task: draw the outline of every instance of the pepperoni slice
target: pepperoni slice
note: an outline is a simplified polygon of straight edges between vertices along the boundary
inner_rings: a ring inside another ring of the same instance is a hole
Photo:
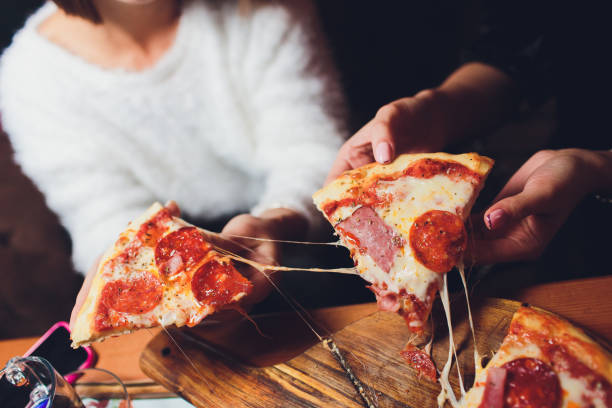
[[[507,372],[506,383],[504,395],[504,408],[526,408],[530,407],[547,408],[560,408],[561,404],[561,389],[558,377],[554,370],[548,365],[540,360],[532,358],[520,358],[507,363],[502,366]]]
[[[208,252],[213,247],[205,241],[201,233],[194,227],[184,227],[167,235],[158,242],[155,251],[155,259],[157,267],[164,276],[172,276],[184,270],[187,270],[197,264]]]
[[[435,382],[437,377],[437,374],[435,366],[429,354],[413,345],[407,344],[404,350],[400,351],[400,354],[409,365],[414,369],[419,372],[419,374]]]
[[[215,306],[220,306],[230,303],[237,295],[251,292],[252,284],[245,278],[229,263],[224,263],[214,260],[212,260],[200,267],[193,276],[191,284],[193,293],[195,297],[200,303]]]
[[[161,302],[163,294],[163,288],[160,281],[150,274],[146,273],[136,278],[125,280],[118,280],[109,282],[104,286],[101,296],[101,302],[108,308],[120,312],[134,314],[141,314],[149,312],[153,309]]]
[[[445,273],[451,270],[457,263],[466,247],[467,236],[462,219],[455,214],[446,211],[432,210],[423,214],[415,220],[410,230],[410,245],[418,261],[432,271],[439,273]]]

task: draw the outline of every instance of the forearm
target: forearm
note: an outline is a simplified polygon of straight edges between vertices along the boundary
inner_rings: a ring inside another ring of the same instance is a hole
[[[514,111],[519,99],[518,90],[512,79],[501,71],[491,66],[480,63],[469,63],[460,67],[454,72],[438,87],[431,93],[437,107],[437,114],[442,124],[440,128],[448,145],[466,138],[479,135],[500,125]]]
[[[594,151],[582,149],[567,149],[566,151],[579,157],[582,163],[583,169],[581,173],[584,179],[583,181],[588,193],[599,193],[607,197],[612,196],[612,151]]]

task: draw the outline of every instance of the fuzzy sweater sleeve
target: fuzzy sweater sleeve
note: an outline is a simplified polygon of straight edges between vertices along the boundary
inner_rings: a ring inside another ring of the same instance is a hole
[[[338,80],[312,5],[308,1],[256,2],[250,16],[250,25],[241,19],[245,45],[240,56],[241,60],[231,65],[240,68],[248,97],[246,107],[251,116],[256,146],[256,162],[265,177],[265,188],[252,213],[256,215],[269,208],[284,207],[296,210],[305,216],[312,226],[318,224],[320,218],[312,203],[311,195],[322,186],[328,171],[345,137],[343,99]]]
[[[113,155],[100,141],[104,136],[98,122],[64,114],[70,110],[60,104],[47,104],[35,89],[16,89],[19,79],[13,77],[4,70],[0,85],[2,93],[1,105],[3,125],[9,136],[14,147],[16,161],[44,194],[47,204],[58,216],[71,235],[73,246],[73,262],[76,270],[85,274],[99,255],[110,245],[131,219],[144,210],[154,199],[148,191],[131,177],[129,173],[114,164]]]

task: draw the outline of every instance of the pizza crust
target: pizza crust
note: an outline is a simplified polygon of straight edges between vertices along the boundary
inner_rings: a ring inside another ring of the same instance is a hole
[[[95,342],[101,341],[108,337],[131,333],[136,329],[118,329],[105,331],[104,335],[97,333],[94,326],[97,305],[102,291],[106,282],[102,276],[102,270],[107,262],[117,254],[116,244],[109,248],[101,257],[88,294],[85,301],[78,314],[71,331],[72,347],[75,348]],[[121,236],[125,236],[131,233],[136,233],[141,225],[164,208],[160,203],[153,203],[141,216],[129,223],[125,231],[122,232]]]
[[[338,200],[358,181],[379,176],[394,174],[406,168],[412,163],[422,159],[431,159],[443,161],[454,161],[462,165],[484,177],[488,174],[494,163],[493,159],[473,153],[469,153],[456,155],[440,152],[438,153],[404,154],[399,156],[392,162],[385,165],[377,163],[371,163],[356,169],[350,170],[345,172],[326,186],[314,193],[313,198],[315,204],[319,209],[323,203],[330,200]]]

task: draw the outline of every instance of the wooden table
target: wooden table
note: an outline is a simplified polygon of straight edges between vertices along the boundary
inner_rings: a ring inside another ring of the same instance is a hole
[[[500,291],[497,295],[529,303],[559,314],[575,322],[612,343],[612,276],[602,277],[540,285],[508,292]],[[104,368],[118,374],[121,379],[128,384],[128,389],[133,396],[139,398],[171,396],[164,388],[156,384],[143,374],[139,367],[138,361],[140,353],[151,339],[158,333],[160,329],[150,329],[117,338],[113,338],[94,345],[98,358],[97,367]],[[318,310],[316,314],[318,318],[323,320],[330,330],[337,330],[376,311],[376,303],[335,307]],[[0,362],[4,363],[9,359],[26,351],[37,338],[24,338],[20,339],[0,341]]]

